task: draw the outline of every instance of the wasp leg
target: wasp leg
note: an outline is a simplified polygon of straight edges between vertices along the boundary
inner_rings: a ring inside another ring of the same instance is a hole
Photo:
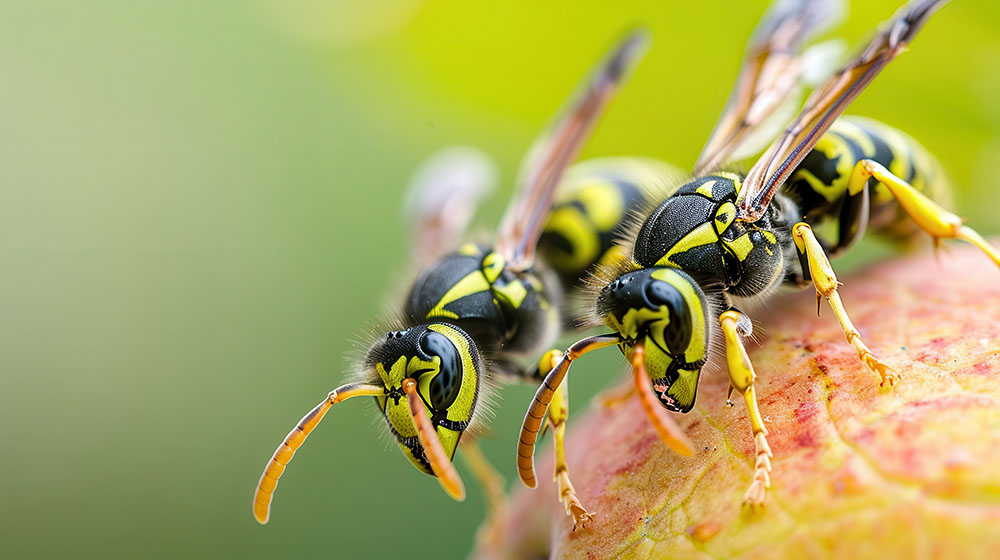
[[[470,470],[482,489],[487,505],[487,513],[490,518],[499,510],[504,498],[504,480],[502,476],[494,467],[482,452],[477,440],[470,438],[465,438],[461,443],[463,452],[462,454]]]
[[[911,219],[923,230],[932,236],[936,244],[941,238],[953,238],[965,240],[983,251],[996,265],[1000,267],[1000,253],[977,232],[963,224],[963,219],[943,208],[905,181],[893,174],[882,165],[872,160],[861,160],[855,166],[848,184],[848,194],[860,192],[866,187],[869,178],[873,177],[888,189]]]
[[[730,389],[743,395],[751,424],[755,447],[755,463],[753,479],[744,497],[744,503],[754,508],[763,505],[766,489],[770,487],[771,456],[773,456],[766,438],[767,432],[760,414],[755,394],[754,383],[756,376],[741,338],[741,330],[745,330],[744,324],[750,325],[745,316],[734,310],[729,310],[720,315],[720,323],[725,336],[726,353],[731,385]]]
[[[563,504],[567,514],[573,517],[574,522],[573,527],[574,532],[577,528],[585,528],[587,523],[592,520],[593,515],[585,509],[576,494],[575,488],[571,481],[568,465],[566,460],[564,447],[566,424],[568,417],[568,383],[564,382],[555,392],[549,407],[547,421],[553,431],[554,437],[555,456],[554,479],[557,483],[560,500]],[[557,353],[553,359],[553,364],[560,357]]]
[[[839,322],[847,340],[856,350],[860,360],[870,369],[880,375],[882,387],[895,385],[899,380],[899,375],[885,364],[877,359],[863,340],[847,314],[837,289],[840,284],[821,245],[808,224],[799,221],[792,229],[793,239],[801,258],[804,256],[808,263],[808,271],[817,292],[817,304],[820,296],[825,297]]]
[[[558,351],[551,351],[541,358],[545,361],[545,369],[550,370],[539,387],[527,411],[520,432],[517,447],[517,466],[519,478],[528,488],[534,488],[537,483],[534,472],[534,451],[543,419],[547,417],[547,411],[556,390],[564,380],[573,361],[585,354],[592,351],[617,344],[619,340],[618,335],[607,334],[584,338],[571,345],[557,361]]]

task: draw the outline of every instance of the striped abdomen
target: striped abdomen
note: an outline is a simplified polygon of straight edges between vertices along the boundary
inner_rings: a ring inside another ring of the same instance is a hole
[[[549,267],[557,273],[566,291],[580,286],[593,266],[599,263],[626,257],[615,242],[624,236],[630,223],[647,204],[646,190],[651,185],[664,184],[670,178],[678,175],[678,171],[667,164],[651,159],[621,157],[589,160],[576,165],[568,170],[558,189],[555,201],[537,247]]]
[[[798,204],[808,223],[817,225],[828,219],[837,220],[852,171],[856,163],[864,158],[874,160],[940,204],[947,206],[950,202],[950,189],[938,163],[919,143],[898,130],[873,120],[860,117],[840,117],[821,138],[814,149],[803,161],[784,187],[783,192]],[[914,223],[903,211],[886,188],[870,178],[869,187],[870,205],[868,231],[897,239],[905,238],[919,231]]]

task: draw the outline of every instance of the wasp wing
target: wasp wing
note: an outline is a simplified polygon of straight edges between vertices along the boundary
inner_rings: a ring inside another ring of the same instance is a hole
[[[799,115],[779,138],[775,140],[747,174],[737,200],[738,220],[751,222],[760,219],[778,188],[810,151],[833,122],[887,64],[902,52],[931,15],[948,0],[915,0],[900,10],[860,55],[839,71],[812,95]]]
[[[440,150],[425,160],[413,175],[404,198],[403,211],[404,220],[410,225],[413,262],[426,264],[455,248],[463,236],[479,202],[495,188],[498,175],[497,167],[488,155],[475,148],[464,146],[450,146]]]
[[[768,122],[768,118],[786,108],[798,98],[800,89],[799,80],[805,68],[801,48],[805,42],[839,21],[842,11],[840,0],[777,0],[758,25],[751,38],[737,82],[714,130],[696,162],[695,176],[714,170],[744,142],[749,141],[752,132]],[[766,146],[760,143],[754,152]]]
[[[615,92],[640,56],[645,52],[648,41],[644,32],[635,31],[629,34],[621,41],[584,81],[580,90],[558,115],[554,123],[537,139],[525,158],[519,178],[519,193],[508,208],[498,231],[497,248],[515,271],[525,270],[533,266],[535,246],[549,211],[555,189],[568,165],[573,161]]]

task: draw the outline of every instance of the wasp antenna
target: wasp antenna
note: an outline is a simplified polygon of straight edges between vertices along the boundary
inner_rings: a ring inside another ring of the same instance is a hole
[[[413,378],[408,378],[403,381],[402,387],[407,396],[407,401],[417,434],[432,470],[439,480],[446,493],[457,501],[465,501],[465,490],[461,479],[437,436],[433,426],[425,411],[423,404],[417,391],[417,383]]]
[[[689,439],[664,409],[658,403],[656,397],[652,394],[648,376],[645,366],[645,354],[643,341],[638,341],[634,347],[630,360],[633,367],[633,378],[638,396],[643,409],[659,435],[662,441],[679,454],[689,456],[693,454],[693,445]]]
[[[304,416],[284,439],[268,462],[255,490],[252,508],[255,519],[262,524],[266,524],[269,519],[271,501],[280,477],[298,449],[323,418],[332,405],[347,399],[358,396],[379,396],[384,394],[384,388],[376,386],[358,383],[344,385],[330,392],[327,398]]]
[[[534,488],[537,483],[534,473],[534,465],[533,458],[535,446],[542,423],[547,414],[549,405],[556,391],[563,381],[573,360],[590,351],[617,344],[620,340],[618,334],[608,334],[589,337],[579,340],[570,347],[556,364],[548,373],[536,393],[523,421],[517,447],[517,465],[519,477],[527,487]]]

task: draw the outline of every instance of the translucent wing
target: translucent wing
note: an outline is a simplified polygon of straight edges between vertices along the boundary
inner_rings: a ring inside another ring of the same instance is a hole
[[[777,0],[756,28],[751,38],[737,83],[718,122],[695,165],[695,175],[714,170],[744,142],[754,130],[767,122],[768,118],[794,102],[800,89],[799,80],[805,68],[800,50],[806,41],[839,21],[842,11],[840,0]]]
[[[612,97],[636,61],[646,50],[647,41],[645,33],[633,32],[617,45],[584,82],[581,91],[573,97],[551,126],[535,142],[522,165],[519,181],[519,193],[509,207],[500,225],[496,247],[507,259],[513,270],[525,270],[533,265],[535,246],[551,204],[555,189],[565,169],[574,159]]]
[[[403,216],[411,228],[412,253],[415,263],[427,263],[455,248],[462,238],[479,202],[493,190],[497,182],[498,173],[495,164],[486,154],[475,148],[463,146],[450,146],[438,151],[422,163],[411,180],[404,199]]]
[[[888,63],[902,52],[931,15],[948,0],[915,0],[900,10],[860,55],[839,71],[814,93],[802,111],[781,137],[774,141],[764,154],[750,170],[741,188],[737,202],[739,221],[757,221],[764,213],[774,194],[788,176],[813,148],[821,136],[844,110]]]

